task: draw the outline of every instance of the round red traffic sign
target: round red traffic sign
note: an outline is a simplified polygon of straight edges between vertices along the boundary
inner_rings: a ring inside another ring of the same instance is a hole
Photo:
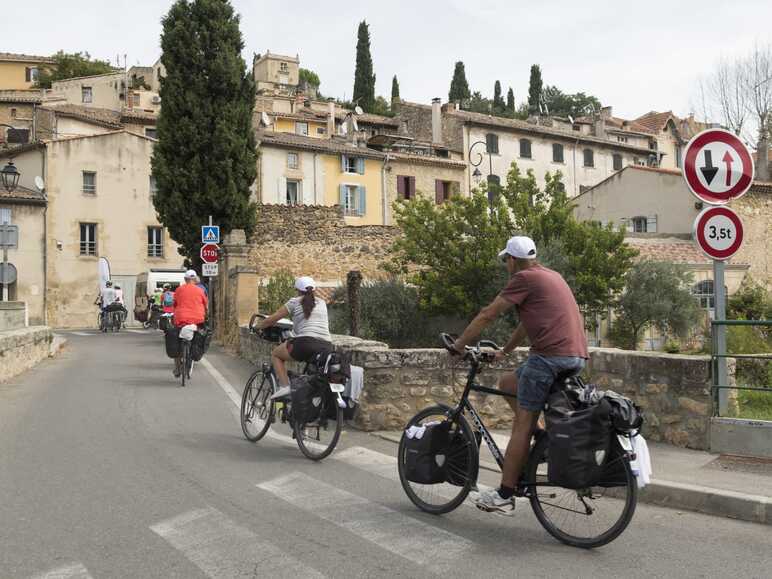
[[[200,256],[204,263],[216,263],[218,258],[218,253],[219,247],[215,244],[206,244],[201,247]]]
[[[708,257],[718,260],[726,260],[736,253],[742,245],[744,232],[742,222],[737,214],[727,207],[709,207],[702,211],[697,217],[694,224],[694,236],[700,248]]]
[[[683,163],[683,174],[687,184],[695,196],[709,204],[722,205],[743,195],[751,186],[754,173],[754,163],[749,149],[735,134],[722,129],[708,129],[701,132],[691,139],[684,150]]]

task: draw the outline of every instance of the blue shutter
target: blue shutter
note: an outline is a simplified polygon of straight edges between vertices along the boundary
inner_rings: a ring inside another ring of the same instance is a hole
[[[358,186],[359,202],[359,208],[358,212],[360,216],[364,216],[366,213],[366,188],[363,186]]]
[[[357,158],[356,161],[357,173],[361,175],[365,175],[365,159],[363,158]]]
[[[648,216],[647,219],[647,227],[646,232],[649,233],[656,233],[657,231],[657,216],[655,215],[653,216]]]
[[[346,155],[341,155],[341,172],[345,173],[346,172],[347,164],[347,159]]]
[[[345,213],[346,204],[345,202],[346,200],[346,186],[344,185],[339,185],[339,204],[343,209]]]

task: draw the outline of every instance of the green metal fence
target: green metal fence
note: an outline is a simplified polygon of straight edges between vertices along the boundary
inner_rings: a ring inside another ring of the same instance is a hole
[[[713,416],[726,416],[729,408],[729,390],[763,392],[769,399],[772,407],[772,384],[765,384],[761,386],[733,386],[729,384],[727,366],[727,359],[731,358],[736,360],[751,359],[772,361],[772,353],[746,354],[731,353],[727,351],[727,340],[726,335],[727,327],[747,326],[758,327],[772,327],[772,320],[712,320],[711,327],[712,346],[711,350],[712,366],[712,384]]]

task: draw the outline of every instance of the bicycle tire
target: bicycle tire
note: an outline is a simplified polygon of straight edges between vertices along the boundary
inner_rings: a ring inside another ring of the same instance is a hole
[[[463,475],[465,481],[463,486],[458,486],[447,483],[441,483],[430,485],[420,485],[407,480],[405,471],[406,439],[405,430],[410,427],[428,418],[444,418],[453,409],[444,405],[436,405],[424,409],[411,418],[403,431],[399,444],[397,457],[399,477],[404,491],[413,504],[423,511],[432,514],[444,514],[454,510],[463,503],[476,483],[479,460],[479,451],[473,430],[464,416],[460,415],[457,420],[459,431],[465,440],[466,455],[457,457],[457,461],[464,460],[468,468],[466,473],[455,472],[456,477]],[[427,502],[418,495],[413,485],[437,491],[437,495],[447,501],[439,504]]]
[[[181,380],[181,386],[184,387],[186,386],[187,376],[186,364],[187,360],[187,350],[188,344],[185,340],[181,340],[181,369],[180,367],[181,373],[180,372]]]
[[[186,341],[187,346],[185,352],[185,369],[187,376],[188,382],[192,377],[192,371],[194,363],[192,355],[191,343]]]
[[[266,434],[274,418],[275,412],[275,402],[269,398],[275,390],[275,379],[271,373],[258,370],[251,375],[246,384],[242,396],[240,418],[242,429],[246,439],[252,442],[257,442]],[[265,396],[267,400],[262,403],[267,405],[268,413],[266,417],[265,424],[257,434],[251,434],[248,430],[248,424],[252,424],[250,416],[255,412],[254,404],[261,396]],[[262,379],[253,397],[252,395],[254,384],[259,375]],[[252,405],[248,413],[247,410],[247,405]],[[264,387],[268,392],[263,393]]]
[[[331,454],[335,448],[339,439],[342,430],[343,416],[342,409],[338,406],[336,397],[332,396],[323,396],[320,420],[315,421],[316,425],[312,422],[300,424],[294,420],[292,422],[294,435],[299,448],[304,456],[314,461],[319,461],[325,458]],[[331,441],[320,449],[315,449],[315,447],[323,446],[319,442],[306,443],[305,429],[312,428],[316,428],[319,435],[319,429],[331,419],[327,418],[321,418],[325,416],[330,405],[335,408],[335,425]]]
[[[626,485],[604,489],[603,492],[609,492],[613,495],[617,492],[611,489],[625,489],[624,506],[618,519],[605,531],[597,536],[589,537],[582,537],[568,533],[562,529],[547,515],[539,498],[539,489],[543,489],[542,494],[558,489],[564,491],[569,496],[580,491],[551,486],[539,486],[531,485],[526,487],[526,492],[530,499],[531,506],[537,519],[547,532],[559,541],[571,546],[587,549],[597,548],[607,544],[614,540],[626,529],[633,517],[637,503],[637,481],[631,470],[629,461],[621,457],[621,447],[617,448],[618,443],[615,438],[612,442],[612,460],[621,460],[626,474]],[[539,465],[546,463],[549,440],[549,436],[542,436],[534,446],[531,452],[524,473],[525,481],[537,481],[537,472]],[[561,510],[570,510],[565,507],[556,506]],[[610,495],[609,500],[618,500]],[[564,516],[563,522],[567,521]]]

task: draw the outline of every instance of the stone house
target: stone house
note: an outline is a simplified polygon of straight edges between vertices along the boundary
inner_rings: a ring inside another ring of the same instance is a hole
[[[126,71],[117,71],[112,73],[67,79],[53,82],[51,90],[67,104],[121,111],[125,109],[141,111],[151,113],[157,113],[160,108],[160,98],[157,91],[132,86]]]
[[[18,145],[31,142],[33,140],[35,124],[34,120],[36,107],[42,102],[42,92],[33,90],[0,90],[0,123],[14,128],[0,127],[0,145],[9,146]]]
[[[13,158],[21,173],[21,185],[34,192],[34,178],[39,175],[44,182],[47,202],[44,224],[46,241],[39,254],[45,264],[44,282],[37,284],[20,281],[17,298],[37,305],[32,285],[37,285],[43,295],[45,324],[57,327],[76,327],[93,326],[96,322],[96,310],[93,303],[98,291],[98,262],[103,256],[110,263],[112,279],[122,284],[131,319],[136,275],[151,268],[176,268],[183,264],[176,245],[158,222],[152,201],[153,185],[150,169],[150,160],[154,140],[122,129],[99,133],[46,140],[13,151]],[[29,237],[22,231],[20,245],[38,238],[39,232],[30,227]]]
[[[632,121],[632,124],[642,127],[644,131],[648,132],[655,137],[660,158],[657,166],[666,169],[680,169],[682,152],[690,139],[699,132],[707,128],[707,124],[696,121],[692,114],[685,118],[679,118],[670,111],[660,113],[652,111]]]
[[[466,188],[471,191],[485,177],[496,183],[504,183],[513,160],[523,172],[532,170],[540,187],[544,186],[545,172],[561,172],[568,195],[577,195],[585,188],[596,184],[627,165],[657,163],[656,142],[651,135],[625,127],[605,127],[611,111],[606,109],[592,126],[551,117],[535,118],[525,121],[460,110],[455,102],[441,106],[440,99],[434,99],[432,106],[406,102],[400,102],[398,118],[402,132],[420,140],[427,140],[460,155],[467,162]]]
[[[9,53],[0,52],[0,90],[25,90],[34,89],[35,85],[38,79],[38,74],[41,69],[54,67],[55,63],[54,59],[49,57]]]
[[[45,104],[36,108],[35,139],[49,139],[80,135],[99,134],[124,128],[134,133],[151,138],[156,138],[156,132],[157,114],[131,109],[116,110],[63,103]]]

